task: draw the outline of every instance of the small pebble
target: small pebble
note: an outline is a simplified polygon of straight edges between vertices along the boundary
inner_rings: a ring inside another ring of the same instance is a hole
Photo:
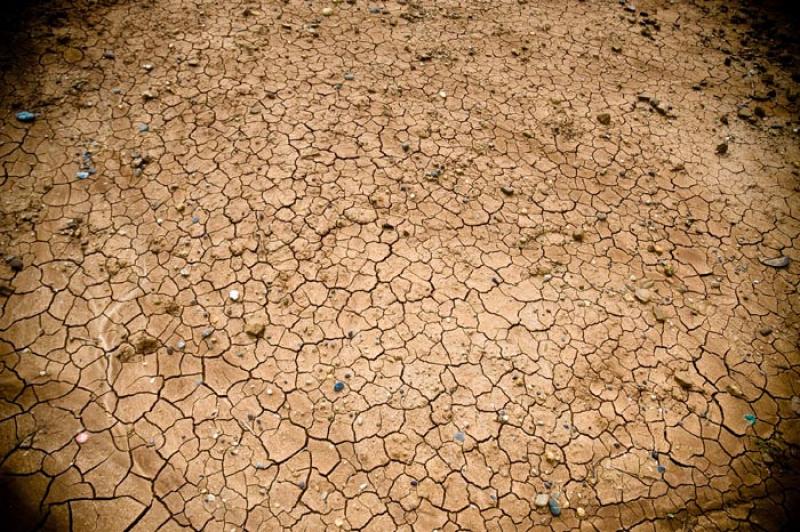
[[[7,258],[7,262],[12,271],[19,272],[23,270],[24,264],[22,260],[18,257],[12,257],[8,259]]]
[[[33,122],[36,118],[36,114],[28,111],[21,111],[16,113],[16,119],[21,122],[26,123]]]
[[[322,13],[323,16],[331,16],[333,13],[333,9],[330,7],[325,7],[327,8],[323,8]]]
[[[636,299],[642,303],[648,303],[652,297],[652,293],[647,289],[641,288],[636,289],[634,294]]]
[[[790,263],[790,259],[784,255],[780,257],[767,259],[761,259],[761,263],[767,266],[773,267],[778,269],[787,267]]]
[[[550,498],[548,504],[551,514],[556,517],[560,516],[561,512],[561,510],[560,506],[558,502],[555,498]]]
[[[582,507],[577,507],[576,512],[578,517],[580,518],[584,518],[586,514],[585,509]]]
[[[464,432],[459,431],[454,434],[454,440],[458,442],[463,443],[465,442],[465,436]]]
[[[333,388],[335,392],[340,392],[344,390],[345,386],[345,384],[341,381],[336,381]]]
[[[232,301],[236,301],[239,299],[240,295],[239,291],[234,289],[229,292],[229,297]]]
[[[76,442],[80,444],[82,444],[87,442],[89,438],[89,434],[85,431],[80,433],[75,437]]]

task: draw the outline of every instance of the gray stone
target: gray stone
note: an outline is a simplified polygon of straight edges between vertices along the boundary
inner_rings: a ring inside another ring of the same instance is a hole
[[[788,267],[790,263],[790,259],[784,255],[780,257],[767,259],[762,258],[761,261],[762,264],[775,268],[783,268]]]
[[[544,493],[540,493],[535,496],[534,502],[535,506],[541,508],[547,506],[550,498],[548,494]]]
[[[643,303],[647,303],[652,299],[652,294],[649,289],[641,288],[636,289],[634,294],[637,300]]]

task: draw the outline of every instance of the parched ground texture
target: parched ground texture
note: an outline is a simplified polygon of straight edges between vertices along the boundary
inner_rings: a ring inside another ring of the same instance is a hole
[[[511,0],[346,2],[175,0],[43,2],[7,16],[0,76],[0,474],[5,523],[13,529],[166,530],[632,530],[777,529],[790,526],[798,499],[800,205],[796,46],[782,39],[796,30],[784,13],[730,2]]]

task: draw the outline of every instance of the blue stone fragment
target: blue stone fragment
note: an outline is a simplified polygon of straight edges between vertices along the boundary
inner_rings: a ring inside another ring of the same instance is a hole
[[[344,390],[345,386],[345,384],[341,381],[336,381],[333,388],[335,392],[340,392]]]
[[[28,111],[21,111],[16,113],[16,119],[21,122],[29,123],[34,121],[37,115]]]
[[[82,180],[86,179],[90,176],[90,172],[86,171],[79,171],[75,174],[77,178]]]
[[[465,434],[462,432],[459,431],[454,434],[454,440],[458,442],[463,443],[465,440]]]
[[[756,417],[754,414],[750,413],[749,414],[745,414],[744,417],[745,421],[751,426],[753,426],[756,422]]]
[[[560,506],[558,502],[555,498],[550,498],[549,502],[548,503],[549,509],[552,515],[556,517],[560,516],[561,512],[561,510]]]
[[[665,473],[666,469],[664,465],[659,464],[658,463],[657,468],[658,473],[662,474]]]

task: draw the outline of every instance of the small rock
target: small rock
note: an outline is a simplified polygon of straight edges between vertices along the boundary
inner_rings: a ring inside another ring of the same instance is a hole
[[[239,291],[234,289],[235,290],[230,290],[229,294],[229,298],[234,302],[239,300],[240,296],[240,295]]]
[[[158,93],[155,91],[151,90],[147,90],[142,92],[142,97],[145,101],[149,101],[154,99],[158,97]]]
[[[191,67],[194,67],[199,66],[200,63],[198,59],[196,58],[191,58],[187,60],[187,65]]]
[[[765,336],[765,337],[770,335],[773,333],[773,329],[770,327],[766,326],[759,328],[759,333],[761,336]]]
[[[12,257],[8,259],[7,258],[7,262],[12,271],[19,272],[23,270],[24,264],[22,260],[18,257]]]
[[[578,517],[580,518],[584,518],[586,514],[585,509],[582,507],[577,507],[576,512]]]
[[[725,391],[726,391],[735,397],[739,398],[743,398],[743,392],[735,382],[729,382],[725,387]]]
[[[636,289],[634,294],[636,299],[642,303],[646,303],[650,302],[652,295],[649,289],[643,288]]]
[[[154,65],[147,63],[146,63],[142,65],[142,67],[143,69],[148,72],[152,71],[154,67]]]
[[[336,381],[333,388],[335,392],[340,392],[344,390],[345,386],[345,384],[341,381]]]
[[[16,113],[16,119],[21,122],[25,123],[29,123],[35,121],[37,115],[28,111],[21,111]]]
[[[89,178],[91,174],[87,171],[78,171],[76,174],[76,178],[80,180],[84,180]]]
[[[513,195],[515,191],[513,187],[506,185],[505,185],[501,187],[501,192],[506,195],[509,196]]]
[[[182,339],[176,343],[177,350],[183,351],[184,350],[186,346],[186,342]]]
[[[84,431],[76,435],[75,439],[77,443],[82,444],[87,442],[89,438],[89,434],[88,433]]]
[[[657,321],[662,323],[666,321],[667,316],[666,311],[664,308],[665,307],[657,306],[653,308],[653,313],[656,320]]]
[[[1,281],[0,282],[0,296],[3,297],[10,297],[14,292],[13,288],[5,282]]]
[[[577,230],[573,231],[572,236],[573,240],[577,242],[583,242],[585,235],[584,231],[581,229],[575,229]]]
[[[348,72],[344,74],[344,79],[348,81],[353,81],[355,78],[354,74],[350,72]]]
[[[723,142],[717,145],[716,148],[716,153],[719,155],[725,155],[728,151],[728,143],[723,141]]]
[[[447,93],[443,90],[440,90],[438,94],[440,98],[445,98],[447,97]]]
[[[464,443],[465,441],[465,435],[463,432],[459,431],[454,434],[454,440],[460,443]]]
[[[602,113],[597,115],[597,119],[599,123],[606,126],[610,124],[611,122],[611,115],[608,113]]]
[[[761,259],[761,263],[767,266],[775,268],[784,268],[790,265],[790,259],[784,255],[780,257],[767,259]]]
[[[796,415],[800,415],[800,397],[796,396],[793,396],[791,400],[791,406],[792,410]]]
[[[548,502],[550,498],[548,494],[544,493],[540,493],[535,496],[534,503],[536,507],[538,507],[542,508],[548,505]]]
[[[244,330],[247,335],[258,338],[263,336],[266,326],[263,320],[259,319],[252,319],[246,323]]]
[[[554,498],[550,498],[548,504],[551,514],[556,517],[560,516],[561,512],[561,509],[558,501]]]
[[[695,389],[695,386],[691,380],[690,381],[691,377],[689,375],[681,373],[677,373],[673,376],[675,380],[681,388],[685,389],[690,391]]]
[[[745,107],[741,107],[737,112],[737,117],[742,120],[749,122],[753,122],[753,116],[749,108]]]
[[[327,8],[323,8],[322,13],[323,16],[329,16],[333,15],[333,8],[329,7],[325,7]]]

